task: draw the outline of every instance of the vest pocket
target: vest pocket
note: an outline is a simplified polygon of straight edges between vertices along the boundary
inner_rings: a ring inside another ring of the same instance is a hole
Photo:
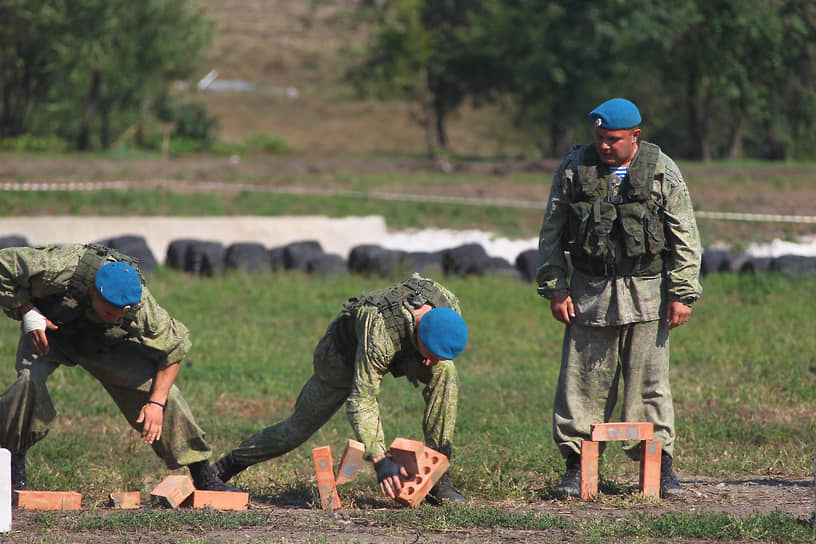
[[[569,204],[570,213],[568,219],[568,237],[567,246],[571,252],[580,253],[586,253],[584,246],[586,241],[588,226],[592,210],[592,202],[581,201],[575,202]]]
[[[632,202],[618,205],[624,237],[624,245],[627,257],[636,257],[642,255],[646,252],[646,226],[648,220],[645,208],[640,202]]]
[[[656,209],[656,205],[654,205],[653,212],[645,214],[645,219],[646,241],[649,253],[656,255],[662,252],[666,248],[665,235],[663,229],[663,222]]]

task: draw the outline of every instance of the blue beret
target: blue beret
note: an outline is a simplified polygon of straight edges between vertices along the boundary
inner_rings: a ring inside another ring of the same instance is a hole
[[[111,262],[102,266],[95,275],[95,285],[97,290],[106,301],[117,308],[123,308],[137,304],[141,300],[142,288],[142,282],[139,273],[131,266],[123,262]]]
[[[466,344],[468,336],[467,325],[461,316],[455,311],[449,308],[442,307],[430,310],[421,317],[418,328],[418,333],[420,341],[431,354],[444,359],[453,359],[462,352]]]
[[[588,116],[595,124],[595,126],[611,130],[629,129],[638,126],[641,122],[641,116],[639,111],[635,104],[628,100],[623,98],[613,98],[603,103],[590,112]]]

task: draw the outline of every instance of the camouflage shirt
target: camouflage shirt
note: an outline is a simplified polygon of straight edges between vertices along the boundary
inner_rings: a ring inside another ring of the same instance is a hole
[[[30,300],[47,317],[46,309],[37,305],[67,292],[73,276],[86,249],[86,245],[73,245],[63,248],[8,248],[0,251],[0,306],[11,318],[20,319],[16,308]],[[180,361],[187,355],[191,347],[188,329],[180,322],[171,317],[156,301],[146,286],[143,286],[142,299],[127,314],[114,324],[105,323],[89,305],[85,308],[81,308],[80,325],[72,324],[75,330],[84,331],[84,337],[94,333],[94,342],[112,344],[126,339],[137,342],[148,348],[153,360],[164,366]],[[47,333],[60,341],[62,332],[58,330]],[[99,345],[97,349],[104,349],[105,345]]]
[[[367,459],[387,453],[378,401],[382,380],[386,374],[391,373],[397,376],[406,375],[409,379],[416,380],[421,360],[416,339],[413,310],[412,305],[422,306],[422,300],[414,300],[403,304],[401,309],[405,322],[405,337],[401,338],[402,348],[398,351],[387,330],[385,319],[376,306],[364,306],[358,309],[354,318],[353,330],[357,340],[357,347],[353,358],[354,378],[346,406],[348,418],[357,436],[364,445]],[[454,310],[461,313],[457,298],[449,291],[439,284],[434,282]]]
[[[580,161],[580,155],[584,148],[576,147],[565,157],[554,177],[539,237],[539,266],[537,272],[538,294],[551,299],[556,293],[568,291],[575,306],[576,316],[574,322],[592,326],[612,326],[656,320],[661,317],[666,297],[691,305],[698,299],[702,291],[699,281],[701,246],[689,192],[677,165],[664,152],[660,152],[650,197],[656,201],[662,210],[667,249],[663,253],[663,273],[651,276],[590,276],[575,270],[568,283],[568,267],[563,245],[569,212],[570,179],[564,172]]]

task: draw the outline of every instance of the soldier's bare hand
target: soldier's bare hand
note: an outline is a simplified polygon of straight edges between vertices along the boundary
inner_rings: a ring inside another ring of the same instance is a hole
[[[163,423],[164,410],[160,405],[149,403],[143,406],[136,421],[138,423],[143,423],[141,438],[148,444],[152,444],[161,438]]]
[[[678,301],[673,301],[668,304],[667,320],[670,329],[671,329],[684,324],[689,321],[692,312],[692,308]]]
[[[570,295],[567,293],[561,293],[552,297],[550,301],[551,311],[555,319],[568,325],[571,324],[571,319],[575,317],[575,312],[573,302]]]

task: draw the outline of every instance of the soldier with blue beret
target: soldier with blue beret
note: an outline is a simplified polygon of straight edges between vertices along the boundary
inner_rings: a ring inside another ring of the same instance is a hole
[[[21,321],[22,332],[17,351],[16,363],[17,379],[0,397],[0,446],[12,452],[12,485],[15,490],[27,489],[26,454],[28,449],[45,437],[56,413],[45,381],[61,365],[80,365],[103,384],[131,425],[169,468],[188,467],[198,490],[239,491],[217,479],[209,462],[211,449],[175,383],[182,360],[191,348],[188,329],[159,306],[143,281],[134,259],[106,247],[93,244],[76,244],[71,246],[38,248],[18,247],[0,250],[0,307],[8,316]]]
[[[538,293],[548,299],[553,317],[566,325],[553,414],[553,437],[568,466],[555,493],[561,497],[580,496],[580,443],[590,437],[590,424],[609,421],[616,403],[619,380],[625,381],[622,420],[652,422],[655,438],[662,443],[660,492],[663,497],[676,497],[685,493],[672,468],[675,442],[674,410],[669,382],[669,329],[686,323],[701,292],[699,277],[701,246],[689,192],[677,165],[657,145],[640,139],[642,117],[636,105],[626,98],[611,98],[587,114],[594,126],[594,144],[573,146],[555,173],[539,237]],[[629,442],[624,447],[631,458],[639,458],[639,442]]]
[[[365,458],[373,462],[382,494],[393,499],[399,494],[407,471],[389,456],[386,447],[379,406],[380,385],[385,375],[404,376],[415,385],[424,384],[423,395],[426,405],[423,422],[425,444],[450,458],[452,440],[457,416],[458,380],[453,360],[464,350],[468,337],[468,329],[461,315],[458,300],[448,289],[433,280],[416,275],[398,284],[348,299],[315,348],[313,355],[313,374],[298,395],[293,412],[288,418],[254,434],[215,464],[218,476],[225,482],[250,466],[282,455],[298,447],[326,423],[343,404],[355,435],[365,448]],[[439,501],[465,502],[464,498],[454,486],[447,471],[429,492],[430,496]]]

